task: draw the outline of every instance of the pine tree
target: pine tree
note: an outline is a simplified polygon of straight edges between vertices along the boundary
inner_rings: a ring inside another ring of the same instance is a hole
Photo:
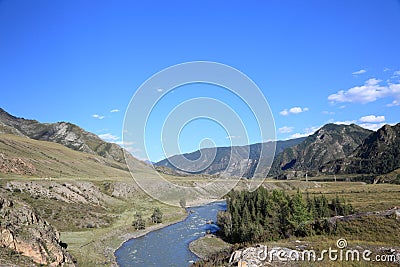
[[[162,219],[163,215],[159,207],[156,207],[154,210],[152,215],[151,216],[151,221],[154,223],[162,223]]]
[[[142,217],[141,213],[139,213],[137,212],[134,217],[135,217],[134,221],[133,221],[132,225],[135,229],[136,230],[140,230],[145,229],[145,221]]]
[[[303,198],[299,190],[291,199],[290,202],[290,216],[289,221],[294,231],[294,232],[299,234],[304,235],[304,229],[303,227],[307,221],[309,221],[312,217],[308,210],[307,205]]]

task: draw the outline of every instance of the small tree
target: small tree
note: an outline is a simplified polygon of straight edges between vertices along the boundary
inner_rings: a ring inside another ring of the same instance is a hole
[[[145,220],[143,219],[141,214],[140,213],[136,213],[135,216],[135,218],[132,224],[132,225],[136,230],[140,230],[145,229]]]
[[[152,215],[151,216],[151,221],[154,223],[162,223],[162,217],[163,215],[159,207],[156,207],[154,210]]]

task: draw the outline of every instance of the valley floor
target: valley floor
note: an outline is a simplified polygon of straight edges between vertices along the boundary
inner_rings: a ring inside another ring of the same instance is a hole
[[[60,240],[68,245],[67,250],[76,259],[79,266],[116,266],[114,252],[124,241],[179,221],[185,218],[187,214],[184,209],[163,204],[154,200],[143,193],[139,189],[129,177],[99,178],[66,178],[48,179],[27,177],[21,178],[4,177],[0,179],[0,193],[9,195],[11,199],[17,199],[28,204],[43,218],[61,232]],[[400,185],[382,184],[367,184],[360,182],[322,182],[286,181],[266,180],[263,186],[269,189],[283,189],[290,193],[298,190],[312,194],[325,194],[334,196],[338,194],[345,197],[359,212],[384,210],[400,205]],[[193,251],[202,257],[207,257],[216,252],[226,249],[230,246],[216,237],[196,240],[190,247]],[[388,246],[387,240],[383,239],[373,244],[371,243],[374,238],[388,236],[375,229],[364,243],[371,245]],[[137,231],[133,228],[132,223],[137,212],[141,213],[146,220],[146,229]],[[300,241],[309,244],[319,243],[324,244],[332,243],[333,237],[314,236]],[[149,219],[154,207],[159,207],[163,213],[163,224],[152,224]],[[294,240],[282,240],[282,245],[289,246]],[[353,235],[351,242],[357,242]],[[396,237],[396,233],[389,234]],[[243,189],[239,183],[238,188]]]

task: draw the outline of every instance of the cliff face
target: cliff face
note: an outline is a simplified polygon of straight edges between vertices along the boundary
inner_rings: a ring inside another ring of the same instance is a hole
[[[19,253],[32,259],[35,263],[52,266],[76,266],[72,257],[65,249],[66,245],[60,241],[59,232],[36,214],[31,207],[21,202],[9,199],[3,195],[0,195],[0,247],[11,249]]]

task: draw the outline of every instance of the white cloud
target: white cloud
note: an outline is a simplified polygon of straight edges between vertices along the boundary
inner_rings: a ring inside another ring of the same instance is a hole
[[[230,135],[226,136],[226,139],[236,139],[242,137],[240,136],[228,136]]]
[[[387,68],[387,67],[382,70],[385,72],[390,71],[390,68]]]
[[[284,116],[290,115],[289,114],[289,113],[287,109],[283,110],[279,113]]]
[[[121,146],[130,146],[136,143],[132,141],[127,141],[123,142],[121,139],[120,141],[113,142]]]
[[[105,116],[102,116],[97,114],[93,114],[92,117],[95,118],[100,119],[101,120],[105,118]]]
[[[400,106],[400,101],[396,100],[393,100],[391,103],[386,105],[387,107]]]
[[[320,128],[322,127],[320,126],[312,126],[314,127],[305,128],[303,133],[297,133],[293,134],[288,138],[291,139],[297,138],[304,137],[308,136],[312,134]]]
[[[104,134],[100,134],[99,137],[105,141],[110,142],[114,142],[119,139],[119,137],[111,134],[112,133],[108,133]]]
[[[381,81],[374,78],[370,78],[372,79],[367,80],[364,85],[360,86],[356,86],[347,90],[348,91],[341,90],[335,94],[328,95],[328,99],[333,103],[338,102],[343,102],[360,103],[364,104],[375,101],[382,98],[388,97],[392,97],[400,99],[400,84],[391,84],[384,86],[378,85]]]
[[[357,121],[353,120],[347,120],[345,121],[335,121],[331,123],[333,123],[339,125],[348,125],[353,124]]]
[[[109,112],[113,113],[120,112],[120,110],[118,109],[114,109]]]
[[[309,108],[305,107],[304,108],[298,107],[293,107],[289,109],[285,109],[280,112],[281,115],[286,116],[290,114],[298,114],[309,110]]]
[[[289,138],[289,139],[293,139],[297,138],[306,137],[312,134],[310,133],[294,133],[296,134],[292,134]]]
[[[356,71],[351,74],[356,75],[362,74],[368,72],[364,69],[363,69]]]
[[[364,124],[359,124],[359,126],[363,127],[363,128],[375,131],[377,130],[386,124],[387,123],[362,123]]]
[[[371,123],[384,122],[385,120],[385,116],[377,116],[373,115],[369,115],[367,116],[362,117],[358,120],[361,122],[367,123]]]
[[[277,130],[281,133],[289,133],[293,131],[294,127],[291,127],[285,126],[280,128]]]
[[[336,112],[328,111],[324,111],[321,113],[328,115],[334,115],[335,113]]]
[[[400,76],[400,70],[398,70],[394,72],[393,75],[394,76]]]
[[[157,91],[158,92],[162,92],[165,91],[161,88],[158,88]]]

